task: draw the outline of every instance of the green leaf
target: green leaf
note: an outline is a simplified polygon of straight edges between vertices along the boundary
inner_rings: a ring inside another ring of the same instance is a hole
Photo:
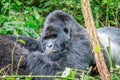
[[[95,53],[99,53],[101,49],[99,45],[95,45],[93,48],[93,50]]]
[[[25,45],[27,43],[22,39],[18,39],[17,41]]]
[[[32,80],[32,78],[30,78],[26,77],[25,80]]]
[[[75,76],[77,72],[76,71],[71,69],[72,68],[66,68],[64,72],[63,72],[61,76],[62,78],[62,80],[75,80]]]

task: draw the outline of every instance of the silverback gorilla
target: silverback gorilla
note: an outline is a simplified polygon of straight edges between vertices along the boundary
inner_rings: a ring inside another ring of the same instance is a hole
[[[40,39],[40,43],[42,50],[40,51],[33,52],[27,56],[27,70],[28,72],[33,74],[34,75],[55,75],[57,72],[62,71],[66,68],[65,67],[75,68],[85,70],[91,66],[95,64],[95,63],[90,46],[88,36],[87,38],[87,33],[85,29],[81,27],[82,26],[78,24],[71,15],[68,14],[59,10],[55,11],[53,11],[53,12],[49,14],[45,22],[44,27],[41,38]],[[116,48],[112,47],[113,52],[115,52],[115,55],[113,54],[112,54],[114,59],[116,63],[120,64],[120,56],[118,56],[118,53],[120,53],[120,30],[113,28],[104,28],[97,31],[101,40],[102,41],[104,41],[105,42],[100,42],[104,45],[102,46],[105,47],[107,43],[104,40],[108,41],[107,40],[107,36],[111,35],[110,36],[112,44],[116,46],[116,44],[118,48]],[[37,80],[50,80],[52,79],[39,78],[34,79]],[[109,62],[106,52],[105,54],[106,62],[109,63]],[[103,38],[101,34],[106,34],[106,36],[104,37]],[[116,55],[119,57],[114,56]],[[104,39],[105,37],[106,39]],[[114,51],[118,51],[116,52]],[[109,65],[108,63],[107,65]]]
[[[42,52],[37,52],[39,51],[34,52],[29,55],[28,54],[27,61],[27,71],[28,71],[34,75],[55,75],[58,71],[62,71],[66,68],[65,67],[75,68],[85,70],[91,66],[93,63],[94,65],[94,60],[92,54],[89,43],[89,39],[87,37],[86,30],[79,25],[73,18],[73,17],[66,13],[61,11],[56,11],[51,13],[50,13],[47,18],[45,23],[41,38],[40,39],[40,43],[42,50]],[[37,80],[45,80],[41,78]]]

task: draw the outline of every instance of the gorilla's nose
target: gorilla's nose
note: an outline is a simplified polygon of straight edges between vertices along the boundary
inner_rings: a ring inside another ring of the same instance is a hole
[[[50,48],[52,47],[52,44],[48,45],[46,46]]]
[[[53,44],[52,43],[48,43],[47,45],[47,49],[52,49],[53,48]]]

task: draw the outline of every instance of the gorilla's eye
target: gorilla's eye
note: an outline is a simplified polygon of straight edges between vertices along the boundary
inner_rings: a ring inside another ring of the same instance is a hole
[[[43,37],[45,38],[43,39],[53,39],[57,38],[57,34],[52,34],[48,36]]]
[[[53,39],[57,38],[57,34],[54,34],[49,37]]]
[[[68,29],[66,28],[64,28],[64,31],[67,35],[68,33]]]

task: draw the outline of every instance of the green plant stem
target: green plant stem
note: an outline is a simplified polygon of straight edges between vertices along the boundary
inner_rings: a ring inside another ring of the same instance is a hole
[[[60,78],[60,79],[66,79],[66,78],[63,78],[61,76],[44,76],[44,75],[33,75],[31,76],[31,75],[19,75],[19,76],[9,76],[9,75],[0,76],[0,79],[6,79],[6,78]],[[69,80],[73,80],[72,78],[69,78]],[[67,78],[68,79],[68,78]]]
[[[16,73],[16,75],[17,75],[20,65],[21,61],[23,57],[24,56],[20,56],[20,58],[18,62]]]
[[[110,37],[108,37],[108,44],[107,48],[109,60],[110,64],[110,68],[113,69],[113,62],[111,52],[110,41]]]
[[[11,64],[11,75],[13,72],[14,60],[14,51],[16,47],[17,43],[18,36],[17,35],[16,40],[14,44],[13,48],[11,52],[12,61]]]

